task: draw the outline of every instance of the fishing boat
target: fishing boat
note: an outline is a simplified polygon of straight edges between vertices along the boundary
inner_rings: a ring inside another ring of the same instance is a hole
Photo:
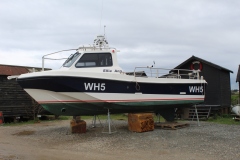
[[[80,47],[76,49],[75,53],[69,56],[60,69],[38,72],[29,73],[20,75],[17,80],[21,87],[32,97],[47,110],[56,115],[65,115],[72,116],[105,114],[110,110],[111,113],[153,112],[162,114],[166,120],[173,120],[174,108],[187,107],[204,102],[205,92],[205,86],[206,82],[202,76],[199,76],[199,70],[167,69],[151,67],[136,67],[132,73],[125,73],[118,64],[117,55],[119,51],[115,48],[109,47],[108,43],[104,36],[98,36],[94,41],[93,45]]]

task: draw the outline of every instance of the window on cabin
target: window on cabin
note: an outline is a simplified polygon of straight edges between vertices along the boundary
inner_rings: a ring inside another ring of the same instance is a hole
[[[110,53],[85,53],[76,64],[75,66],[78,67],[97,67],[112,66],[112,57]]]
[[[80,55],[80,53],[76,52],[75,54],[71,54],[65,62],[64,61],[63,67],[70,67],[77,59]]]

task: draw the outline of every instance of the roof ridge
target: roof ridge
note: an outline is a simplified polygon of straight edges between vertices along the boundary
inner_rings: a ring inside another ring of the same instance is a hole
[[[176,69],[189,62],[194,59],[201,61],[205,63],[218,69],[226,70],[227,71],[232,73],[234,72],[228,69],[213,63],[203,59],[196,56],[192,55],[193,56],[189,58],[174,68],[175,69]]]

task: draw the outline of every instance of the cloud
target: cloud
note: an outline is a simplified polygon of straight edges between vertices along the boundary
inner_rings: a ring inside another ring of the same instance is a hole
[[[161,1],[157,0],[145,1],[141,0],[137,1],[131,1],[123,0],[119,1],[101,0],[72,0],[68,1],[62,0],[43,0],[39,1],[35,0],[1,0],[0,5],[0,63],[7,64],[34,66],[41,66],[41,57],[46,54],[65,49],[76,48],[81,45],[92,44],[96,35],[103,34],[103,25],[106,25],[106,35],[110,45],[122,51],[118,55],[119,59],[119,63],[125,70],[133,70],[135,66],[141,66],[151,65],[155,60],[156,66],[168,68],[173,68],[193,55],[197,56],[206,60],[234,71],[231,77],[232,89],[237,88],[235,81],[238,67],[240,32],[240,12],[239,8],[240,4],[238,0],[227,1],[223,0],[215,0],[211,1],[205,0],[198,1],[188,0],[177,1],[175,0]],[[52,65],[47,61],[47,65],[54,68],[59,65]]]

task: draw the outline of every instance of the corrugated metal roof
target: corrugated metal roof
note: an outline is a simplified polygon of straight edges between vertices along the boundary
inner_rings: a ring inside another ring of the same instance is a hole
[[[14,75],[18,75],[22,74],[27,73],[29,72],[28,68],[19,66],[12,66],[4,65],[0,65],[0,75],[8,75],[6,76]]]
[[[224,70],[232,73],[234,72],[230,70],[215,64],[200,58],[195,56],[193,56],[191,57],[182,63],[180,64],[176,67],[174,68],[177,69],[181,67],[181,66],[189,62],[194,60],[198,60],[199,61],[207,64],[211,66],[220,70]]]
[[[236,82],[240,82],[240,64],[239,66],[237,75]]]

